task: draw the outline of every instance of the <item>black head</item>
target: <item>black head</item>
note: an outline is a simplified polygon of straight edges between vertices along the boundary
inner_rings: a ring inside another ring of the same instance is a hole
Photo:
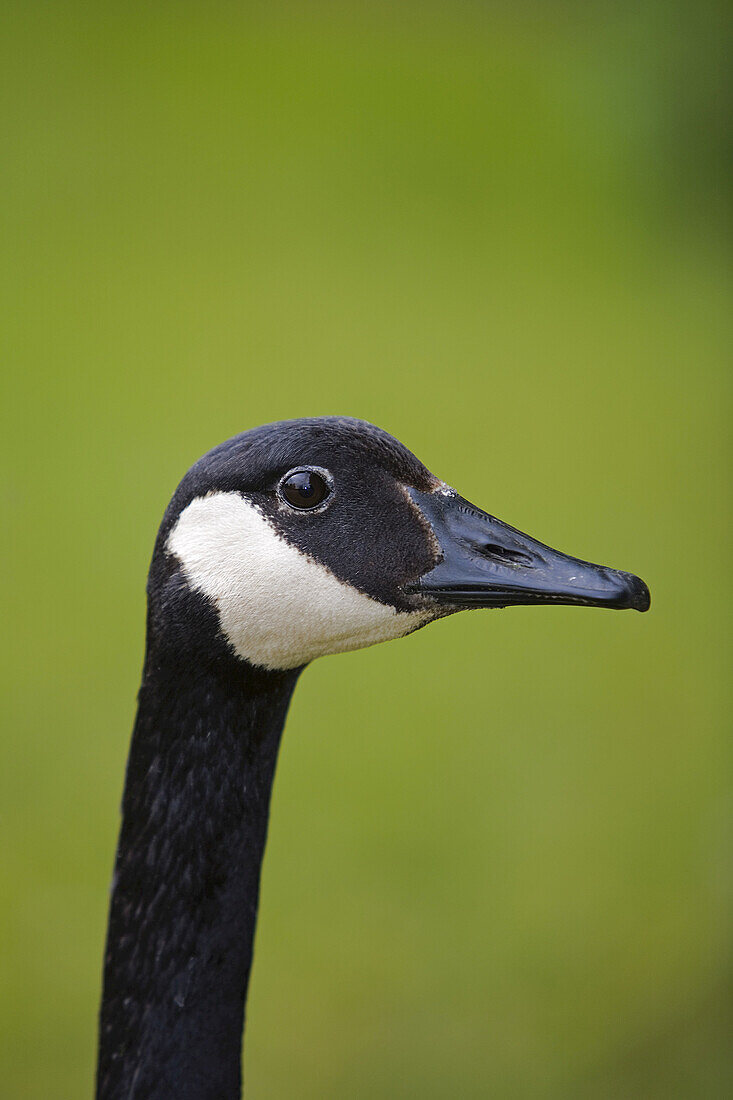
[[[549,601],[647,609],[647,589],[637,578],[563,556],[476,509],[433,475],[406,447],[382,430],[356,419],[324,417],[275,423],[248,431],[212,450],[191,468],[175,493],[161,526],[150,576],[151,623],[158,637],[178,647],[225,652],[267,668],[294,668],[322,654],[355,648],[408,633],[435,618],[466,608]]]

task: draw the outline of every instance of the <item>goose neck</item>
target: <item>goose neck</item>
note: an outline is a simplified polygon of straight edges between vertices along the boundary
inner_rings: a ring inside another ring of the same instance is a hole
[[[272,784],[282,729],[298,672],[266,673],[232,660],[184,671],[148,654],[128,764],[110,909],[100,1024],[100,1049],[97,1085],[97,1100],[162,1100],[175,1096],[180,1100],[232,1100],[241,1094],[241,1041]]]

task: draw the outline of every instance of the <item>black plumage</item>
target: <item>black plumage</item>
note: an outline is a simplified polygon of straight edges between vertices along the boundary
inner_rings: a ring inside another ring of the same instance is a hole
[[[127,770],[105,957],[97,1086],[97,1100],[228,1100],[239,1096],[241,1039],[271,790],[284,718],[301,668],[264,669],[236,654],[222,628],[217,607],[196,588],[168,544],[169,535],[188,505],[213,493],[241,494],[267,523],[274,539],[282,539],[351,590],[397,612],[420,612],[419,624],[463,608],[552,601],[647,609],[649,592],[636,577],[564,557],[469,505],[435,478],[402,444],[371,424],[347,418],[318,418],[274,424],[241,434],[207,454],[184,476],[163,518],[149,571],[146,657]],[[326,470],[332,494],[318,514],[287,507],[281,491],[282,478],[300,466]]]

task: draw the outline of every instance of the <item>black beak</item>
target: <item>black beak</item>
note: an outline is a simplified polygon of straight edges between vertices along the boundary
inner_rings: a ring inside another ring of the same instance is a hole
[[[440,547],[441,557],[437,565],[406,590],[435,598],[441,604],[475,608],[538,604],[567,604],[647,611],[650,605],[649,590],[643,581],[632,574],[579,560],[556,551],[489,515],[455,494],[425,493],[410,489],[410,496],[430,524]]]

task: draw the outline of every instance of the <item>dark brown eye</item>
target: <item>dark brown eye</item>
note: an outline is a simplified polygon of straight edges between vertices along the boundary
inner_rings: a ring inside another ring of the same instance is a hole
[[[280,485],[280,492],[283,498],[293,507],[300,509],[313,509],[322,503],[330,494],[331,488],[327,480],[316,471],[305,469],[295,471],[287,475]]]

